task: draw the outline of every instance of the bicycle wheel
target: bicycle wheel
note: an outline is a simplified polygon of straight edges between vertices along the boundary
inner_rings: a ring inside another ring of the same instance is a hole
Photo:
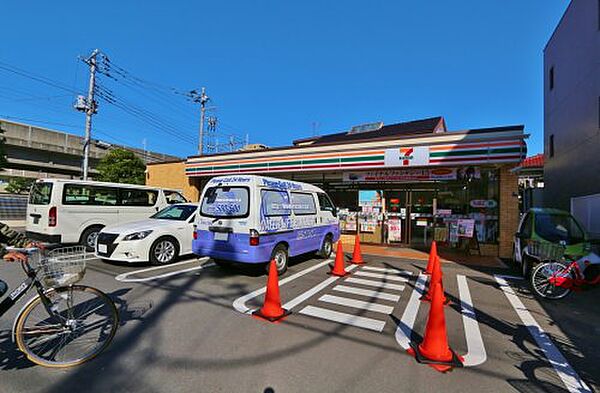
[[[533,271],[531,275],[531,285],[536,295],[548,299],[555,300],[563,298],[569,294],[572,290],[554,285],[548,280],[555,274],[570,274],[570,269],[568,272],[566,264],[559,262],[547,262],[538,265]]]
[[[108,347],[114,336],[118,325],[118,315],[115,305],[107,295],[97,289],[85,286],[76,285],[70,287],[51,289],[44,293],[51,303],[52,314],[48,312],[39,295],[31,301],[17,317],[15,328],[15,336],[18,347],[32,362],[47,367],[56,367],[60,368],[76,366],[92,359]]]

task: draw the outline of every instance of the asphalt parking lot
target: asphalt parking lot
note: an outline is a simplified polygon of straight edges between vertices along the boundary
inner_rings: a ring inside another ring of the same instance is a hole
[[[572,295],[561,302],[538,302],[529,292],[523,281],[504,276],[515,274],[509,270],[443,263],[444,287],[450,303],[444,308],[450,347],[465,358],[465,367],[443,374],[415,361],[405,350],[408,342],[421,342],[430,304],[419,301],[425,262],[365,255],[366,265],[346,267],[352,274],[342,278],[327,275],[329,261],[307,258],[297,259],[280,281],[282,304],[293,312],[281,323],[271,323],[251,317],[250,312],[261,306],[266,278],[263,269],[224,269],[205,259],[192,259],[164,268],[110,264],[95,260],[90,263],[83,283],[100,288],[114,299],[120,311],[121,325],[112,346],[97,359],[77,368],[57,371],[34,366],[21,355],[11,342],[9,332],[17,307],[0,321],[0,388],[1,392],[62,392],[66,390],[145,392],[301,392],[305,391],[384,392],[400,391],[415,392],[538,392],[597,391],[600,386],[598,334],[600,330],[600,304],[595,301],[598,291]],[[13,286],[20,282],[20,270],[16,264],[5,264],[1,270],[3,279]]]

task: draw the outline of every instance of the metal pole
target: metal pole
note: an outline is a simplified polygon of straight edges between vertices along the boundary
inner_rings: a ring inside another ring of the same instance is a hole
[[[83,180],[88,180],[89,164],[89,154],[91,135],[92,117],[96,109],[96,105],[94,99],[95,84],[96,64],[96,57],[99,51],[97,49],[92,52],[91,56],[87,59],[86,63],[88,63],[90,67],[90,75],[88,92],[86,113],[85,134],[84,148],[83,169]]]
[[[199,135],[199,141],[198,154],[203,156],[204,150],[204,133],[205,113],[206,109],[205,107],[206,103],[209,99],[205,92],[204,86],[201,90],[200,100],[201,108],[200,126]]]

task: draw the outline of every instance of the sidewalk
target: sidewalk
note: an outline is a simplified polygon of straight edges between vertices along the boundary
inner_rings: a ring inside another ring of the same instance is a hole
[[[498,257],[473,255],[466,255],[462,252],[440,248],[438,252],[441,262],[452,262],[467,266],[501,267],[505,267]],[[361,244],[361,250],[363,254],[370,255],[393,257],[405,259],[422,260],[427,261],[429,256],[427,252],[422,251],[415,249],[406,247],[391,247],[383,245],[371,245]],[[346,253],[351,253],[354,246],[354,239],[343,238],[342,243]]]

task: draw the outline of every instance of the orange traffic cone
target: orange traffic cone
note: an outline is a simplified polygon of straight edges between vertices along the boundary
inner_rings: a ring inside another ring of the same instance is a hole
[[[345,276],[350,273],[345,270],[344,259],[344,254],[342,245],[342,241],[338,241],[337,246],[336,256],[333,269],[328,273],[332,275],[341,277]]]
[[[412,342],[408,352],[415,357],[419,363],[428,364],[438,371],[443,372],[451,371],[455,367],[463,367],[463,358],[459,356],[449,347],[447,333],[443,304],[443,300],[442,287],[440,283],[434,283],[433,290],[432,301],[424,335],[423,342],[417,346]]]
[[[271,260],[270,264],[265,299],[262,308],[254,312],[253,315],[272,322],[277,321],[290,314],[290,312],[282,308],[279,291],[278,276],[275,260]]]
[[[354,248],[351,263],[356,264],[363,264],[365,263],[362,257],[360,245],[360,238],[358,232],[355,237],[355,241]]]
[[[425,274],[431,275],[432,274],[435,261],[435,259],[438,255],[437,254],[437,248],[436,241],[432,241],[431,247],[429,255],[428,262],[425,272]]]
[[[439,283],[441,287],[442,291],[442,296],[444,304],[448,304],[449,300],[445,297],[443,284],[443,280],[440,262],[439,257],[436,256],[432,273],[428,287],[428,292],[421,297],[420,300],[429,302],[432,300],[433,290],[434,285]]]
[[[444,292],[444,281],[442,277],[442,268],[440,264],[440,258],[436,256],[433,266],[433,272],[431,275],[431,281],[429,282],[429,286],[425,295],[421,296],[421,300],[425,302],[430,302],[432,298],[433,292],[433,288],[435,284],[439,284],[442,288],[442,299],[444,300],[444,304],[450,303]]]

